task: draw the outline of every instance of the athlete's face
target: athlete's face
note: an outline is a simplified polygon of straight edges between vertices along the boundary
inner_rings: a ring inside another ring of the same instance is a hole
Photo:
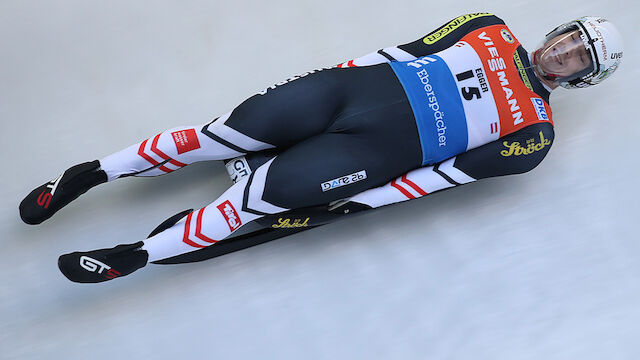
[[[544,72],[562,77],[570,76],[591,66],[591,58],[586,49],[582,40],[581,41],[579,30],[569,32],[559,35],[546,42],[543,46],[536,54],[537,64],[541,67]]]

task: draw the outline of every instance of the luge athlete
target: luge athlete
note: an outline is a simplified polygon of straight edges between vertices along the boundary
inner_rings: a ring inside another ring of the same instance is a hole
[[[558,85],[570,89],[595,85],[611,75],[619,65],[623,55],[621,37],[611,23],[599,17],[585,17],[563,24],[549,33],[536,51],[528,54],[501,19],[487,12],[462,15],[414,42],[382,49],[331,68],[318,69],[283,81],[247,99],[236,108],[206,124],[175,127],[101,159],[73,166],[55,179],[33,190],[20,204],[20,215],[27,224],[38,224],[95,185],[129,176],[156,176],[171,172],[198,161],[240,158],[233,163],[250,164],[251,175],[236,177],[236,183],[208,206],[173,218],[146,240],[113,248],[62,255],[58,267],[72,282],[100,282],[128,274],[150,263],[214,245],[254,220],[295,209],[338,202],[359,211],[403,201],[484,178],[526,172],[538,165],[549,151],[554,135],[549,95]]]

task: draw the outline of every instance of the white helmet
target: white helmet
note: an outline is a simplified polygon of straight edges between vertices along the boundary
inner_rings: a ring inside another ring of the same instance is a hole
[[[621,35],[613,25],[604,18],[598,17],[585,16],[559,26],[547,34],[543,43],[534,53],[533,61],[537,71],[546,79],[552,81],[565,88],[582,88],[597,84],[601,82],[612,74],[620,65],[623,55],[623,43]],[[566,47],[578,46],[585,58],[585,68],[570,75],[557,75],[543,64],[556,61],[562,65],[564,59],[560,53],[571,50]],[[580,41],[576,37],[574,45],[567,45],[568,41],[561,36],[569,33],[579,34]],[[548,43],[554,39],[561,50],[557,50],[552,43]],[[562,40],[563,44],[559,45]]]

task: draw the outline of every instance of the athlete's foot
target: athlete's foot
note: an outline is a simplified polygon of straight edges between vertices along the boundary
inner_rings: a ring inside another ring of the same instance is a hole
[[[102,249],[85,252],[75,252],[60,256],[58,262],[58,266],[61,272],[71,281],[81,283],[98,283],[127,275],[143,267],[147,264],[148,256],[148,252],[142,249],[143,241],[133,244],[119,245],[110,249]]]
[[[55,179],[35,189],[28,195],[24,198],[19,207],[21,219],[26,223],[34,225],[39,224],[46,220],[63,207],[93,187],[107,181],[107,175],[100,167],[99,160],[78,164],[68,169]]]

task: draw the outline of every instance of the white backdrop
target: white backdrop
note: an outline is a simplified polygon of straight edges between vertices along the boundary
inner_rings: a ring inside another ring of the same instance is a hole
[[[640,126],[632,112],[640,79],[637,21],[640,5],[632,0],[600,2],[576,1],[488,1],[481,9],[476,1],[337,1],[307,2],[287,0],[223,2],[198,0],[148,1],[62,1],[0,0],[0,118],[2,133],[0,292],[0,359],[212,358],[217,359],[638,359],[640,351],[637,335],[640,331],[640,246],[636,229],[640,207],[636,147]],[[231,184],[221,163],[202,163],[160,178],[122,180],[94,189],[41,226],[27,226],[20,221],[17,208],[24,195],[73,164],[98,158],[173,126],[203,123],[225,112],[253,93],[288,77],[316,67],[335,64],[383,47],[415,40],[456,15],[488,10],[503,18],[528,50],[553,26],[584,14],[600,14],[615,22],[626,38],[625,60],[617,75],[597,88],[575,91],[557,90],[551,97],[557,137],[544,163],[528,174],[487,180],[406,203],[199,264],[148,267],[128,277],[95,286],[70,283],[59,272],[55,263],[59,254],[138,241],[168,216],[187,208],[205,206]]]

